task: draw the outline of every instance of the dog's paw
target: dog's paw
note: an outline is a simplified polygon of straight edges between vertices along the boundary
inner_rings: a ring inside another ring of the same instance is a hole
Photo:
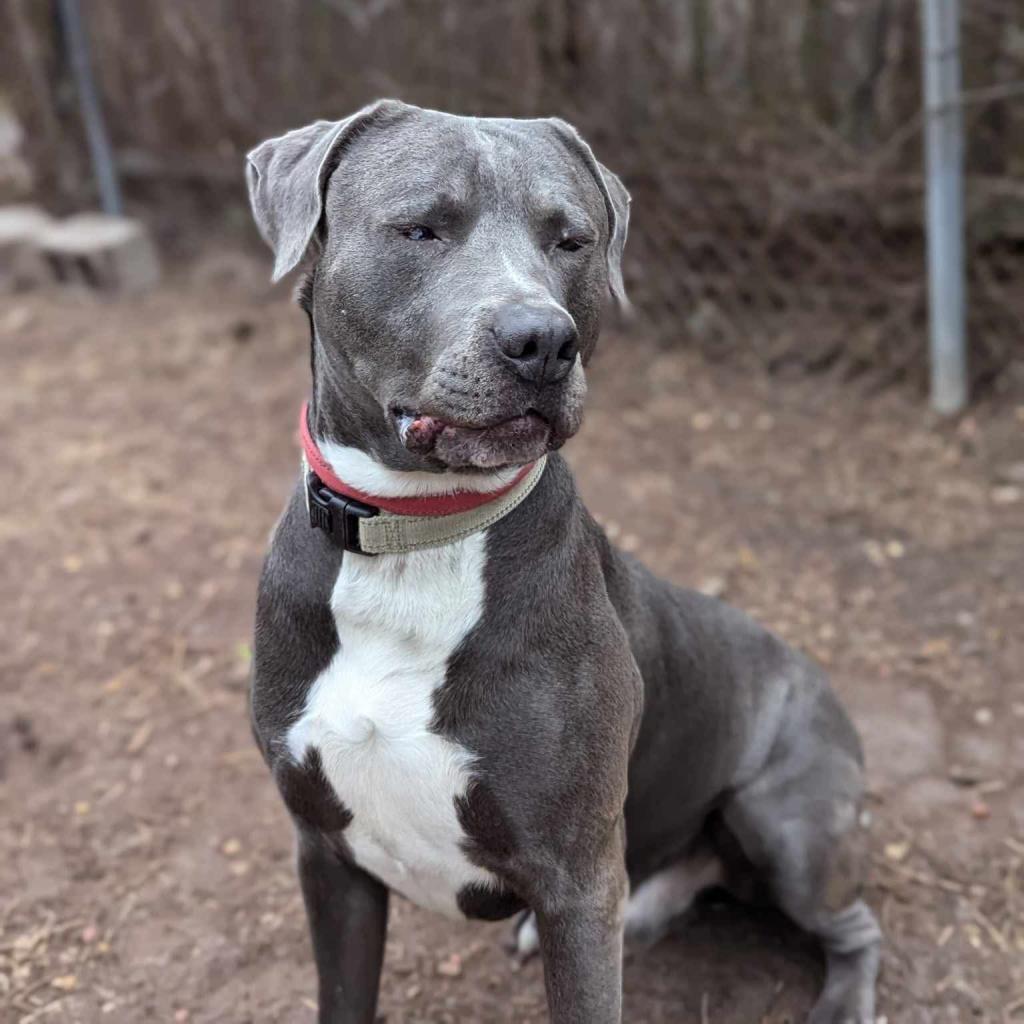
[[[524,962],[538,954],[540,949],[539,936],[535,914],[531,911],[525,911],[517,919],[514,925],[506,948],[511,955]]]

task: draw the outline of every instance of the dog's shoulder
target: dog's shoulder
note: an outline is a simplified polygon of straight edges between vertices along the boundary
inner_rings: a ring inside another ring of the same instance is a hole
[[[341,551],[327,541],[320,531],[310,530],[303,489],[300,480],[275,527],[259,581],[254,634],[253,667],[250,696],[253,731],[266,755],[302,707],[310,686],[330,662],[338,647],[337,630],[330,606],[331,595],[341,564]]]

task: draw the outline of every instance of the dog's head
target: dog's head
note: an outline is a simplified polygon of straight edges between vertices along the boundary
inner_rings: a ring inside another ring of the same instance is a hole
[[[524,120],[457,117],[386,99],[338,122],[322,121],[263,143],[248,156],[247,176],[255,220],[275,254],[274,277],[279,278],[310,254],[312,267],[300,295],[313,323],[315,428],[325,436],[360,448],[393,469],[486,469],[523,464],[563,444],[579,428],[585,391],[584,368],[595,346],[606,295],[624,304],[621,261],[628,220],[628,195],[617,177],[604,168],[572,127],[557,119]]]

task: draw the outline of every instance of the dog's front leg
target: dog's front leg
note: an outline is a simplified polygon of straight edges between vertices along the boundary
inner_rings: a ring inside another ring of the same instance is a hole
[[[388,891],[381,883],[338,855],[319,834],[299,828],[297,832],[299,876],[308,918],[319,982],[319,1024],[371,1024],[375,1019],[387,921]]]
[[[564,886],[572,892],[555,892],[535,908],[551,1020],[552,1024],[619,1024],[621,1017],[623,925],[627,886],[624,863],[619,849],[614,860],[603,864],[586,881],[574,876]]]

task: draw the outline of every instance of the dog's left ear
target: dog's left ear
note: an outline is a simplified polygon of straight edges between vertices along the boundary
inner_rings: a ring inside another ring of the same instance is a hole
[[[619,177],[597,161],[590,147],[571,124],[558,118],[549,118],[548,120],[566,146],[583,160],[599,186],[606,204],[609,229],[609,236],[606,254],[610,293],[623,312],[630,311],[630,304],[625,293],[622,271],[622,260],[628,229],[631,198]]]
[[[278,280],[296,266],[307,252],[320,224],[328,182],[339,161],[344,148],[357,134],[371,125],[410,108],[397,100],[380,100],[340,121],[318,121],[305,127],[265,141],[247,155],[246,174],[250,200],[255,220],[262,236],[274,251],[273,281]]]

